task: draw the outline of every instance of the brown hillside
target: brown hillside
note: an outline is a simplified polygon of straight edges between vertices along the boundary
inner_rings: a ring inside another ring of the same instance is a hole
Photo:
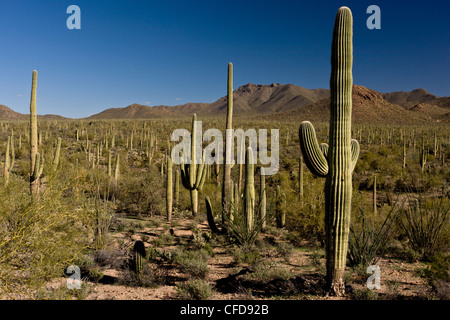
[[[405,92],[401,91],[400,92],[382,93],[381,94],[384,99],[390,103],[399,105],[408,109],[417,105],[422,104],[434,105],[445,108],[450,108],[450,97],[439,97],[430,93],[424,89],[416,89],[409,92]]]
[[[0,105],[0,121],[9,120],[29,120],[29,114],[22,114],[14,111],[10,108],[4,105]],[[47,114],[45,115],[38,115],[38,119],[47,120],[58,120],[69,119],[58,115]]]
[[[391,124],[414,123],[420,123],[426,121],[427,117],[422,114],[406,110],[398,105],[392,104],[384,100],[381,94],[375,91],[359,85],[354,85],[352,95],[353,102],[352,119],[353,123],[387,123]],[[267,119],[272,118],[272,119],[285,120],[290,119],[300,121],[308,120],[311,121],[323,121],[328,122],[330,115],[330,98],[325,98],[313,104],[303,107],[297,108],[288,112],[285,112],[274,115],[263,117]]]
[[[247,84],[237,88],[234,92],[234,115],[246,115],[267,114],[287,111],[312,104],[329,95],[329,90],[323,89],[308,89],[290,84],[284,85],[277,84],[265,85]],[[225,114],[227,105],[226,95],[212,103],[188,103],[183,105],[171,106],[157,106],[151,107],[137,104],[133,104],[124,108],[110,108],[87,118],[89,119],[122,119],[155,118],[189,116],[195,113],[202,115],[208,115]]]

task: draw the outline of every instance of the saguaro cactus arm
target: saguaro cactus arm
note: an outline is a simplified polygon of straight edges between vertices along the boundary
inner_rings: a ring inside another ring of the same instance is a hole
[[[328,173],[328,163],[317,141],[315,130],[310,121],[305,121],[300,124],[299,133],[300,147],[302,152],[305,163],[310,171],[315,175],[321,177],[325,177]]]
[[[353,139],[351,141],[351,172],[353,172],[357,162],[359,156],[360,150],[360,146],[357,140]]]

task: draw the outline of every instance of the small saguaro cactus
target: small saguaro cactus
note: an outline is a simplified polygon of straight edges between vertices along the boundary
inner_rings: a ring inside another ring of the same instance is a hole
[[[173,177],[172,170],[173,172],[172,166],[172,162],[170,158],[171,157],[167,157],[167,174],[166,195],[166,203],[167,219],[170,223],[172,218],[173,200]]]
[[[286,205],[286,197],[285,193],[281,193],[281,189],[279,185],[278,185],[276,189],[275,210],[275,216],[278,229],[279,228],[284,228],[286,220],[286,213],[285,209]]]
[[[146,255],[145,246],[143,242],[141,241],[136,241],[133,248],[133,260],[134,270],[136,274],[140,274],[142,272]]]
[[[53,160],[53,170],[55,171],[57,168],[59,164],[60,158],[61,142],[61,138],[59,137],[58,139],[56,148],[55,153]]]
[[[206,168],[204,158],[204,156],[200,164],[196,164],[196,150],[195,146],[196,136],[196,124],[197,118],[194,113],[192,122],[191,141],[190,164],[181,163],[181,177],[182,183],[185,188],[190,191],[192,211],[194,218],[198,212],[198,191],[202,188],[206,178]]]
[[[333,34],[331,60],[330,93],[331,91],[330,107],[329,146],[320,147],[317,141],[314,128],[310,122],[306,121],[302,122],[299,129],[300,146],[305,163],[310,171],[317,176],[326,178],[325,187],[325,215],[327,272],[326,281],[330,294],[341,296],[345,293],[344,278],[344,273],[346,262],[350,221],[352,193],[352,173],[356,164],[359,153],[359,143],[351,138],[352,90],[352,53],[353,49],[352,40],[352,14],[350,8],[342,7],[337,11]]]
[[[422,147],[420,151],[420,164],[422,173],[424,173],[425,167],[427,160],[427,154],[428,154],[425,149],[424,139],[422,137]]]
[[[244,204],[245,216],[246,220],[247,232],[251,232],[254,226],[255,214],[254,215],[255,205],[255,198],[254,175],[253,152],[250,146],[246,149],[245,162],[245,174],[244,197]]]
[[[266,206],[266,200],[267,202],[266,195],[266,189],[265,178],[264,169],[262,166],[260,169],[260,197],[259,201],[260,209],[260,218],[262,222],[261,229],[262,232],[264,232],[266,225],[266,211],[267,213]]]
[[[9,177],[15,162],[15,156],[14,147],[13,136],[9,137],[8,138],[7,143],[7,147],[5,156],[4,175],[5,181],[5,185],[7,185],[9,181]],[[10,155],[10,146],[11,148],[11,158]]]

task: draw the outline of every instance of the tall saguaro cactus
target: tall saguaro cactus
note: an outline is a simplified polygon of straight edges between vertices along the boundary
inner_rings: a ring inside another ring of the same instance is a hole
[[[223,211],[222,222],[225,222],[225,215],[229,215],[231,211],[230,209],[231,197],[231,170],[232,166],[231,161],[231,152],[233,135],[232,134],[233,103],[233,66],[231,62],[228,64],[227,95],[227,110],[226,129],[225,150],[225,154],[224,175],[222,189],[222,203]]]
[[[32,85],[30,107],[30,190],[33,197],[37,197],[39,193],[40,176],[42,163],[38,151],[38,142],[37,119],[36,101],[37,81],[37,76],[38,74],[36,70],[34,70],[32,76]]]
[[[352,88],[352,65],[353,61],[352,31],[353,23],[351,9],[342,6],[337,13],[334,27],[332,44],[330,89],[331,93],[330,109],[331,113],[329,133],[329,147],[318,145],[314,128],[310,122],[306,121],[301,124],[299,130],[300,146],[306,164],[309,170],[314,174],[321,177],[326,177],[325,190],[325,206],[326,248],[327,284],[330,294],[343,295],[345,291],[344,280],[344,274],[348,244],[351,209],[352,191],[352,175],[359,153],[359,143],[351,138]]]
[[[196,150],[195,146],[196,136],[196,122],[197,118],[195,113],[192,122],[191,141],[190,164],[181,163],[181,177],[182,183],[185,188],[190,191],[192,209],[192,213],[195,218],[198,212],[198,192],[202,187],[205,181],[206,177],[206,168],[204,158],[200,164],[196,164]]]

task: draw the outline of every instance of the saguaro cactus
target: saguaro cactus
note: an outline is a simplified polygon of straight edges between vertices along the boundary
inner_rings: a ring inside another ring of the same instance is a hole
[[[14,147],[13,136],[9,137],[8,138],[7,143],[7,147],[5,156],[4,175],[5,181],[5,185],[7,185],[9,181],[9,177],[11,172],[14,165],[15,157]],[[11,159],[9,154],[10,152],[10,145],[11,147]]]
[[[326,177],[325,190],[325,213],[327,273],[327,284],[330,294],[339,295],[344,295],[344,274],[348,245],[352,192],[352,175],[359,153],[359,143],[351,138],[352,88],[352,23],[352,14],[349,8],[341,6],[336,15],[332,44],[330,89],[331,93],[330,108],[331,112],[329,134],[329,147],[320,147],[317,141],[314,128],[310,122],[306,121],[301,124],[299,130],[300,145],[304,160],[309,170],[314,174],[321,177]]]
[[[266,189],[265,178],[264,169],[262,166],[260,169],[260,204],[259,202],[260,208],[260,218],[262,222],[261,231],[264,231],[266,226]]]
[[[285,211],[286,203],[286,195],[283,193],[281,193],[281,189],[279,185],[278,185],[276,189],[275,209],[275,213],[277,226],[279,228],[284,228],[286,220],[286,209]]]
[[[232,127],[233,109],[233,66],[231,62],[228,64],[227,95],[227,110],[226,129],[225,150],[225,154],[224,175],[222,189],[222,203],[223,211],[222,222],[225,222],[225,215],[230,215],[231,191],[231,170],[232,166],[231,161],[231,152],[232,142],[233,136],[231,131]]]
[[[145,246],[143,242],[141,241],[136,241],[133,248],[133,256],[134,270],[136,274],[140,274],[142,272],[145,258],[146,256]]]
[[[254,226],[255,214],[254,215],[255,205],[255,199],[254,176],[253,151],[249,146],[246,150],[245,175],[244,198],[244,204],[247,232],[251,232]]]
[[[231,219],[232,214],[226,221],[222,223],[222,228],[217,227],[214,218],[211,202],[209,197],[205,197],[208,223],[213,233],[220,234],[227,234],[235,240],[239,244],[251,243],[255,241],[257,236],[261,230],[261,226],[264,220],[258,219],[255,215],[255,199],[254,176],[253,151],[249,146],[246,151],[245,174],[245,180],[243,202],[243,218],[239,211],[239,206],[232,204],[230,212],[234,214],[234,218]],[[234,189],[234,193],[236,196],[238,186],[235,184]],[[234,202],[237,202],[236,198]]]
[[[197,118],[195,113],[192,120],[191,143],[190,164],[181,163],[181,178],[183,186],[190,191],[192,210],[194,218],[198,212],[198,191],[202,188],[206,178],[206,168],[204,158],[200,164],[196,164],[196,150],[195,146],[196,136],[196,122]]]
[[[39,155],[38,150],[38,142],[37,119],[36,102],[37,80],[37,71],[34,69],[32,77],[32,85],[30,107],[30,191],[33,197],[38,196],[39,192],[40,178],[42,162]]]
[[[60,136],[57,141],[57,144],[53,161],[53,170],[56,170],[59,164],[60,158],[61,140]]]
[[[167,157],[167,175],[166,196],[166,201],[167,219],[170,223],[171,221],[172,216],[173,200],[173,191],[172,162],[170,158],[171,157]]]

